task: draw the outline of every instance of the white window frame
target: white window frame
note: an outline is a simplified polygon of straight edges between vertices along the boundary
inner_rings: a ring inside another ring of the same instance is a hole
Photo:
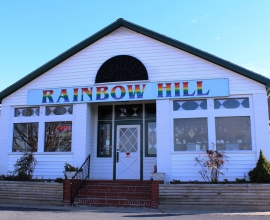
[[[12,118],[11,116],[12,130],[10,140],[10,148],[9,148],[11,153],[17,153],[12,151],[13,142],[14,128],[14,123],[30,123],[37,122],[38,124],[38,139],[37,152],[34,153],[49,153],[49,154],[53,153],[57,153],[61,154],[65,153],[69,153],[73,152],[73,151],[74,132],[72,132],[72,140],[71,151],[69,152],[46,152],[44,151],[45,141],[45,123],[48,122],[72,121],[72,129],[73,131],[74,125],[74,118],[76,105],[73,105],[73,114],[69,115],[51,115],[47,116],[46,113],[46,106],[33,106],[34,107],[39,107],[39,116],[37,116],[15,117],[15,109],[17,108],[32,107],[32,106],[12,106],[11,110],[12,112],[11,111]],[[21,152],[17,152],[18,153],[23,153]],[[56,105],[51,105],[54,106]]]
[[[172,135],[174,131],[174,119],[187,118],[207,118],[208,128],[208,146],[210,150],[212,143],[216,144],[215,117],[229,117],[246,116],[250,117],[250,124],[252,144],[252,150],[223,150],[226,152],[233,153],[237,153],[241,152],[246,153],[255,153],[255,138],[254,119],[253,102],[252,95],[234,95],[227,97],[223,97],[207,98],[207,110],[202,111],[200,110],[175,111],[173,111],[173,101],[176,101],[172,99],[170,104],[171,108],[171,129],[170,131]],[[234,99],[239,98],[249,98],[249,108],[231,109],[214,109],[214,100],[217,99],[230,99],[230,98]],[[171,135],[171,144],[172,142],[171,150],[171,154],[198,154],[198,152],[204,152],[202,151],[174,151],[174,137],[175,136]],[[216,149],[216,146],[213,147]]]

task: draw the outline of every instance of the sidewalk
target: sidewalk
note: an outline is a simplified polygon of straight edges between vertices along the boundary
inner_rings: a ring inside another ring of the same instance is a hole
[[[259,210],[255,207],[235,207],[210,206],[181,206],[181,210],[176,207],[160,207],[160,209],[143,208],[129,207],[105,207],[83,206],[84,207],[78,206],[73,207],[67,206],[49,206],[22,204],[0,204],[0,212],[5,210],[5,211],[9,210],[20,211],[44,211],[67,212],[92,212],[115,213],[132,213],[165,214],[185,214],[189,215],[204,214],[215,214],[238,215],[259,215],[270,216],[270,210]]]

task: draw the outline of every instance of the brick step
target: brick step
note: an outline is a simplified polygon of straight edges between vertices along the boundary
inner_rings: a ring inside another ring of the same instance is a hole
[[[121,206],[128,207],[151,207],[151,200],[140,200],[118,199],[110,199],[92,198],[86,199],[88,198],[76,198],[74,202],[74,205],[85,206]]]
[[[87,191],[104,192],[146,192],[151,191],[151,187],[133,186],[113,186],[115,187],[109,186],[83,186],[81,190],[83,191]]]
[[[87,180],[86,185],[93,185],[100,186],[98,185],[103,186],[151,186],[151,184],[145,183],[126,183],[128,184],[122,183],[115,183],[109,184],[111,183],[96,183],[94,182],[92,183],[88,181]]]
[[[125,180],[87,180],[84,184],[78,195],[74,198],[73,204],[83,206],[114,206],[137,207],[151,207],[152,191],[152,187],[153,181]],[[73,181],[73,184],[79,185],[80,181]]]
[[[151,185],[152,183],[152,181],[144,180],[139,181],[137,180],[87,180],[86,184],[104,185],[122,185],[120,184],[125,185]]]
[[[90,192],[84,191],[86,192],[80,191],[78,195],[77,194],[77,198],[107,198],[132,199],[150,199],[151,197],[151,192],[135,192],[137,193],[131,192],[94,192]]]

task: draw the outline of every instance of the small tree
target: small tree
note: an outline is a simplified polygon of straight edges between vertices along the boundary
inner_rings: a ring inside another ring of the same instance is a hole
[[[223,152],[219,152],[216,150],[206,150],[206,154],[202,155],[198,156],[200,157],[195,157],[196,165],[195,163],[195,167],[198,163],[202,168],[203,169],[199,170],[199,173],[205,181],[214,182],[212,183],[218,182],[219,175],[225,175],[222,171],[222,169],[225,164],[226,157],[227,158],[228,158]]]
[[[263,154],[262,150],[260,150],[260,155],[257,163],[255,168],[248,173],[249,177],[251,182],[258,183],[270,183],[270,163],[265,157]]]
[[[15,165],[13,166],[15,167],[14,174],[15,175],[17,180],[26,181],[31,180],[36,166],[37,162],[32,152],[31,153],[25,152],[22,157],[17,160]]]

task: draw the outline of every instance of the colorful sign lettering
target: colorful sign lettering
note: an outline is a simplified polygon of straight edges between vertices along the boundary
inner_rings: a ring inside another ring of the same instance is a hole
[[[167,82],[148,82],[120,83],[115,83],[81,87],[67,88],[61,88],[37,90],[28,90],[28,105],[42,105],[55,104],[78,103],[106,102],[127,101],[149,100],[168,99],[180,99],[193,98],[229,96],[229,79],[208,79],[206,80],[191,80]]]

